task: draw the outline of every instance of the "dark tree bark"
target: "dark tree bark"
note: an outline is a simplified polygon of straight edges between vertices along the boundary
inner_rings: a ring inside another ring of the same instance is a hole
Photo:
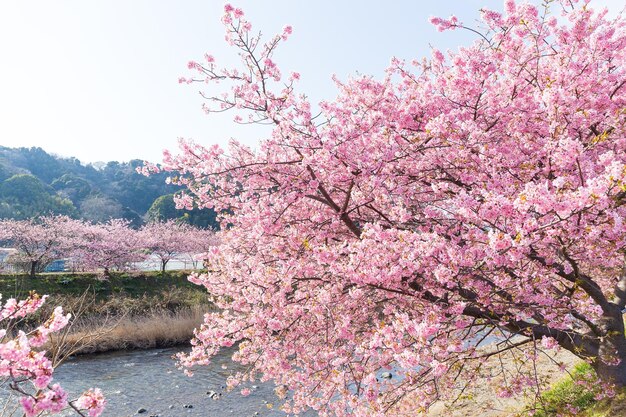
[[[592,364],[601,380],[613,383],[620,387],[626,387],[626,338],[624,322],[624,318],[620,308],[616,305],[612,305],[610,310],[604,312],[605,319],[600,325],[605,332],[606,336],[600,339],[597,359]]]
[[[36,273],[36,269],[38,264],[38,261],[31,261],[30,270],[30,274],[29,272],[30,277],[35,277]]]

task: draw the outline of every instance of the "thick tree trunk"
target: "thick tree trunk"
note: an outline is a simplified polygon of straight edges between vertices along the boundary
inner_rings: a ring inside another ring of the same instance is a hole
[[[626,341],[623,336],[621,342],[617,342],[622,346],[615,346],[616,343],[603,343],[600,350],[606,352],[606,357],[610,357],[609,355],[616,350],[619,351],[616,360],[618,359],[622,360],[618,363],[606,363],[602,360],[599,360],[594,363],[594,367],[598,375],[602,381],[611,382],[615,384],[619,387],[626,387]],[[605,356],[601,354],[601,358]]]
[[[35,277],[36,273],[36,269],[38,262],[36,261],[31,261],[30,270],[30,277]]]
[[[626,387],[626,357],[622,357],[621,362],[616,365],[609,365],[602,362],[595,363],[595,369],[600,379],[604,381],[613,383],[622,388]]]
[[[605,323],[606,335],[600,342],[598,356],[593,365],[598,375],[602,381],[611,382],[615,384],[619,387],[626,387],[626,339],[624,323],[624,319],[620,311],[616,307],[615,311],[605,315],[611,316]]]
[[[162,260],[161,263],[161,273],[164,274],[166,269],[166,266],[168,262],[168,260]]]

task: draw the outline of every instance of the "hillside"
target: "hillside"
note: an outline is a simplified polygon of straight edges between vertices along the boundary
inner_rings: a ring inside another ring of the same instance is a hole
[[[157,218],[163,220],[170,218],[185,217],[197,226],[215,226],[213,213],[197,210],[187,213],[174,209],[171,197],[181,188],[165,182],[166,174],[157,174],[147,177],[136,173],[135,168],[143,164],[141,160],[92,164],[82,164],[77,158],[63,158],[48,153],[40,148],[10,148],[0,146],[0,218],[10,218],[23,219],[48,214],[62,214],[95,222],[102,222],[112,218],[126,218],[136,227],[149,218]]]

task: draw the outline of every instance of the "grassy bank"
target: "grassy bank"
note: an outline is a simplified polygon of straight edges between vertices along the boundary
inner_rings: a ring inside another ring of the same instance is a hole
[[[594,369],[586,362],[580,362],[570,371],[568,375],[557,382],[548,390],[543,393],[534,413],[529,412],[525,413],[526,416],[543,417],[571,416],[588,417],[611,417],[626,416],[626,388],[610,399],[595,400],[595,394],[588,389],[589,385],[594,383],[596,378]]]
[[[98,273],[70,273],[40,274],[33,278],[26,275],[0,275],[0,292],[5,300],[10,297],[23,298],[32,290],[42,295],[47,293],[50,297],[41,312],[45,315],[56,306],[61,304],[68,311],[75,310],[80,299],[87,293],[87,299],[81,315],[93,316],[114,315],[145,315],[157,310],[176,311],[185,308],[208,304],[206,290],[189,282],[187,278],[189,271],[173,271],[163,274],[153,271],[137,273],[113,273],[106,280]]]
[[[33,277],[24,274],[18,275],[10,274],[0,275],[0,292],[6,300],[9,296],[22,297],[33,290],[40,294],[50,294],[54,296],[79,296],[88,290],[93,292],[97,300],[103,300],[118,295],[134,298],[159,294],[164,290],[171,288],[198,290],[197,286],[187,281],[188,271],[168,271],[164,274],[154,271],[146,272],[112,272],[106,280],[102,275],[97,273],[43,273]]]
[[[47,318],[56,306],[62,305],[65,311],[72,313],[74,318],[66,329],[51,340],[51,344],[47,348],[53,356],[102,352],[114,350],[165,347],[185,343],[191,339],[194,330],[202,321],[203,313],[211,309],[206,290],[187,281],[188,271],[169,271],[164,274],[157,272],[127,273],[113,273],[106,279],[96,273],[66,273],[42,274],[32,278],[26,275],[0,275],[0,291],[5,299],[12,297],[23,298],[31,291],[49,295],[49,299],[39,312],[22,325],[26,328],[34,326]]]

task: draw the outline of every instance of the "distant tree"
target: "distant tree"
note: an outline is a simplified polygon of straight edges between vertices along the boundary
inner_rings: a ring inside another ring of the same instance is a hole
[[[61,176],[61,177],[54,180],[51,185],[59,194],[71,200],[75,204],[82,200],[86,199],[90,194],[92,190],[90,183],[86,180],[77,176],[76,174],[66,173]]]
[[[194,227],[189,233],[188,238],[192,246],[187,254],[188,257],[193,264],[196,270],[198,263],[204,266],[205,261],[211,257],[210,252],[214,251],[220,244],[220,236],[217,230]]]
[[[122,218],[128,221],[130,226],[136,229],[140,227],[144,222],[143,218],[140,214],[128,207],[122,207],[122,214],[121,218]]]
[[[95,269],[102,268],[105,275],[109,275],[110,271],[114,269],[127,269],[131,263],[143,261],[146,257],[145,245],[139,232],[129,227],[129,221],[122,219],[113,219],[103,224],[84,224],[84,228],[81,233],[82,237],[81,243],[75,246],[74,256],[79,263],[87,268]]]
[[[15,212],[12,207],[8,202],[0,200],[0,219],[3,219],[14,218]]]
[[[168,220],[161,222],[157,221],[146,224],[140,229],[141,240],[145,248],[152,254],[158,257],[160,261],[160,271],[164,272],[169,261],[177,255],[185,255],[194,254],[206,250],[205,246],[209,240],[205,234],[200,234],[199,230],[184,222],[173,220]]]
[[[217,213],[212,209],[207,208],[201,209],[195,208],[191,210],[185,210],[182,216],[182,219],[191,225],[195,227],[212,230],[220,230],[220,225],[217,220]]]
[[[173,194],[169,194],[161,196],[154,200],[154,201],[146,213],[146,218],[148,222],[161,222],[180,218],[183,214],[182,210],[175,209],[176,207]]]
[[[76,208],[70,200],[57,195],[52,195],[46,202],[46,203],[42,208],[36,215],[65,215],[71,217],[77,217],[77,212]]]
[[[155,200],[146,214],[146,218],[148,222],[163,221],[178,219],[196,227],[215,230],[219,230],[219,225],[217,222],[217,213],[212,209],[202,209],[194,208],[190,210],[176,208],[175,198],[175,194],[168,194],[159,197]]]
[[[34,277],[38,269],[42,269],[48,261],[69,256],[78,244],[82,235],[82,223],[65,216],[52,216],[26,220],[6,220],[0,221],[0,240],[17,250],[17,254],[13,257],[13,261],[27,264],[30,276]]]
[[[81,218],[94,223],[103,223],[112,219],[125,217],[123,215],[123,208],[120,203],[108,197],[100,195],[93,195],[83,200],[80,205],[80,216]]]
[[[1,162],[0,165],[0,182],[1,182],[9,178],[11,175],[6,168]]]

